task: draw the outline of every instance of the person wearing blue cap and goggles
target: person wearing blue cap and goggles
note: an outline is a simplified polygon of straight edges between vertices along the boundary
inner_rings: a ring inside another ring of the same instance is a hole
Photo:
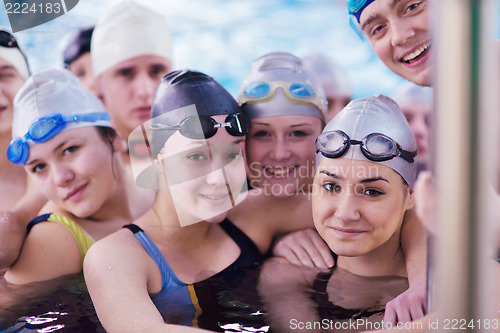
[[[11,284],[22,284],[53,279],[68,274],[81,272],[86,252],[94,242],[142,214],[152,204],[152,195],[147,195],[128,180],[128,173],[121,154],[121,140],[112,127],[108,114],[99,100],[89,91],[81,85],[75,76],[68,71],[52,69],[35,73],[25,83],[14,99],[14,115],[12,125],[12,139],[7,152],[9,161],[24,168],[34,186],[48,201],[43,214],[33,219],[25,231],[26,238],[18,258],[7,270],[3,278]]]
[[[431,45],[429,9],[429,0],[347,0],[348,13],[351,17],[351,24],[355,30],[367,39],[375,53],[386,66],[396,74],[419,85],[432,86],[431,65]]]

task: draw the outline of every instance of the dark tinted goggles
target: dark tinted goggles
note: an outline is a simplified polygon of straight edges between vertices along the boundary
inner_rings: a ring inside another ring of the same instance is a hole
[[[179,130],[182,135],[188,138],[195,139],[207,139],[215,135],[220,127],[224,127],[229,134],[233,136],[243,136],[247,134],[250,128],[251,124],[250,120],[242,113],[235,113],[227,116],[223,123],[219,123],[209,116],[192,116],[182,120],[180,124],[172,126],[160,124],[153,124],[150,129],[154,130],[169,129]]]
[[[390,160],[396,157],[400,157],[410,163],[414,163],[414,158],[417,154],[417,151],[411,152],[405,150],[395,141],[386,135],[379,133],[371,133],[361,140],[351,140],[347,134],[340,130],[326,132],[321,134],[316,141],[317,152],[321,152],[322,155],[328,158],[336,158],[340,157],[349,149],[350,145],[359,145],[362,152],[367,159],[377,162]]]

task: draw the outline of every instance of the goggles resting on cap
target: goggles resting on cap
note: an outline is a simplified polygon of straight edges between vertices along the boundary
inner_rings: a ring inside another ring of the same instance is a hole
[[[315,105],[322,111],[324,111],[324,104],[321,98],[309,84],[302,82],[271,81],[270,82],[262,81],[256,81],[248,85],[244,90],[239,102],[241,104],[254,101],[263,101],[274,95],[276,88],[281,87],[285,93],[292,101],[300,103],[310,103]]]
[[[335,131],[327,132],[321,134],[316,141],[316,153],[321,152],[322,155],[328,158],[339,158],[349,149],[350,145],[360,145],[360,148],[364,156],[369,160],[377,162],[390,160],[396,157],[400,157],[410,163],[414,163],[414,158],[417,154],[417,152],[410,152],[405,150],[395,141],[386,135],[379,133],[372,133],[368,135],[360,141],[356,140],[351,140],[347,134],[339,129]]]
[[[46,142],[54,137],[58,134],[65,128],[67,123],[76,122],[86,122],[93,123],[102,120],[110,120],[109,116],[107,112],[102,113],[71,115],[64,115],[55,113],[46,115],[35,120],[31,125],[27,133],[22,138],[20,137],[13,139],[10,143],[7,152],[8,160],[17,165],[23,165],[27,162],[29,155],[29,142],[40,143]]]
[[[165,129],[174,130],[179,130],[182,135],[188,138],[195,139],[207,139],[215,135],[218,129],[224,127],[229,134],[233,136],[243,136],[247,134],[250,128],[251,123],[244,113],[234,113],[227,116],[224,123],[219,123],[209,116],[193,116],[186,118],[178,125],[171,126],[157,123],[151,125],[151,130],[161,130]],[[200,134],[200,126],[202,131]]]
[[[16,39],[13,35],[8,32],[4,30],[0,30],[0,46],[7,48],[16,48],[19,50],[23,57],[28,67],[28,71],[29,71],[29,67],[27,59],[24,53],[21,49]]]

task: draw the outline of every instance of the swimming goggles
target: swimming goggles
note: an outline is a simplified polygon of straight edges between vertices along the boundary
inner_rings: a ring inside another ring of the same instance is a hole
[[[29,67],[27,59],[24,53],[21,49],[17,41],[13,35],[8,32],[4,30],[0,30],[0,46],[8,48],[17,48],[21,53],[28,67],[28,71],[29,71]]]
[[[254,101],[263,101],[274,95],[276,88],[281,87],[287,96],[293,101],[301,103],[310,103],[316,105],[323,112],[325,108],[325,104],[322,99],[309,84],[302,82],[271,81],[269,82],[257,81],[250,84],[244,89],[239,102],[241,104]]]
[[[241,113],[234,113],[227,116],[224,123],[219,123],[209,116],[193,116],[186,118],[178,125],[171,126],[158,123],[151,125],[151,130],[155,130],[170,129],[179,130],[182,135],[188,138],[195,139],[207,139],[215,135],[218,129],[224,127],[229,134],[233,136],[243,136],[247,134],[250,128],[251,123],[245,114]]]
[[[76,122],[86,122],[93,123],[102,120],[110,120],[108,113],[104,112],[103,113],[85,114],[73,115],[51,114],[41,117],[32,123],[27,133],[22,138],[20,137],[13,139],[10,143],[7,152],[8,160],[17,165],[23,165],[27,162],[29,155],[29,142],[40,143],[46,142],[54,137],[58,134],[65,128],[67,123]]]
[[[351,140],[347,134],[340,130],[326,132],[321,134],[316,141],[317,152],[321,152],[322,155],[328,158],[337,158],[341,156],[349,149],[350,145],[360,145],[360,148],[365,157],[370,160],[378,162],[390,160],[396,157],[400,157],[410,163],[414,163],[414,158],[417,154],[417,152],[410,152],[405,150],[395,141],[386,135],[379,133],[372,133],[368,135],[360,141],[356,140]]]

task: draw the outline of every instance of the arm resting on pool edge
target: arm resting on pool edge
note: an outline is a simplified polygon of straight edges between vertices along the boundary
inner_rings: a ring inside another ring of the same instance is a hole
[[[426,232],[419,220],[415,212],[415,207],[406,212],[401,233],[401,243],[405,256],[409,285],[409,289],[391,301],[387,303],[384,318],[384,322],[389,322],[395,324],[398,322],[406,322],[418,319],[425,315],[426,305],[427,282],[426,255],[427,251]]]
[[[4,211],[0,212],[0,270],[8,268],[17,260],[26,237],[26,228],[29,222],[36,217],[39,212],[47,201],[37,190],[28,190],[12,210]]]
[[[302,265],[324,271],[334,266],[335,262],[330,249],[328,246],[314,228],[309,228],[289,233],[277,238],[273,244],[272,252],[274,256],[282,257],[286,259],[291,263],[297,265]]]
[[[121,230],[96,242],[88,251],[84,261],[84,272],[86,284],[97,314],[101,323],[107,332],[131,333],[144,332],[208,332],[198,328],[164,323],[161,315],[151,299],[148,290],[148,278],[151,273],[148,264],[151,259],[129,230]]]

